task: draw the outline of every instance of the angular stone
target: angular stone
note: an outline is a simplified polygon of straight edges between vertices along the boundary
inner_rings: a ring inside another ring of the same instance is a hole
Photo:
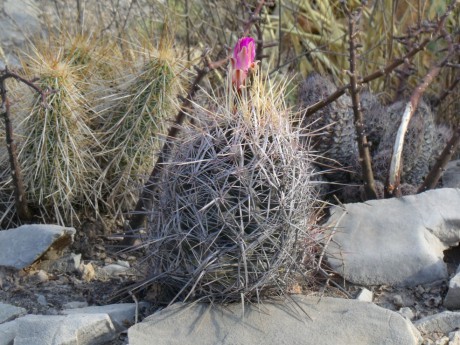
[[[460,188],[460,160],[456,160],[449,162],[446,167],[446,171],[444,172],[442,176],[443,186],[449,188]]]
[[[456,331],[454,332],[450,332],[449,335],[449,345],[460,345],[460,331]]]
[[[347,280],[353,283],[366,286],[379,285],[413,286],[448,279],[447,267],[443,260],[443,251],[458,244],[460,240],[460,214],[457,209],[460,204],[460,189],[445,188],[428,191],[421,194],[389,199],[371,200],[364,203],[346,204],[342,207],[333,207],[332,214],[327,224],[330,228],[326,236],[326,240],[333,233],[333,239],[327,246],[327,255],[329,263],[333,269]]]
[[[101,273],[102,272],[109,276],[113,277],[125,274],[130,271],[130,268],[117,264],[110,264],[105,266],[101,269]]]
[[[14,345],[35,345],[39,344],[56,345],[90,345],[99,344],[113,340],[118,335],[108,315],[106,314],[75,314],[65,316],[61,315],[57,316],[53,315],[29,315],[16,319],[18,331],[14,340]]]
[[[444,312],[428,316],[414,322],[414,324],[419,331],[423,335],[434,333],[448,334],[453,331],[460,329],[460,312],[443,311]]]
[[[18,317],[26,314],[27,313],[26,309],[8,304],[2,303],[0,301],[0,324],[4,323],[5,322],[10,321]]]
[[[46,252],[51,249],[57,253],[73,242],[73,237],[76,232],[74,228],[69,228],[56,225],[42,225],[34,224],[32,225],[24,225],[14,229],[0,231],[0,266],[16,269],[22,269],[31,265]]]
[[[13,345],[14,339],[16,335],[17,331],[17,323],[15,319],[14,321],[12,321],[0,324],[0,345]]]
[[[455,275],[451,279],[449,282],[449,286],[448,291],[443,303],[444,307],[445,307],[452,310],[459,310],[460,308],[460,265]]]
[[[413,310],[408,307],[402,307],[404,308],[400,308],[398,312],[399,314],[409,320],[413,320],[415,316]]]
[[[373,344],[399,345],[419,344],[420,336],[411,323],[396,313],[382,308],[370,303],[363,303],[358,301],[325,297],[321,299],[294,294],[291,299],[281,302],[266,303],[242,306],[238,303],[222,307],[206,304],[175,304],[152,315],[128,329],[129,345],[151,345],[154,338],[156,345],[170,344],[207,345],[220,344],[225,345],[262,344],[266,345],[287,344],[317,345],[322,344],[352,344],[356,345]]]
[[[373,298],[373,292],[365,288],[362,288],[357,297],[356,296],[356,300],[357,300],[365,302],[372,302]]]
[[[113,324],[118,332],[120,332],[126,329],[131,325],[134,324],[135,319],[136,307],[135,303],[121,303],[119,304],[114,304],[102,306],[94,306],[72,309],[61,310],[61,314],[65,315],[86,314],[108,314]]]

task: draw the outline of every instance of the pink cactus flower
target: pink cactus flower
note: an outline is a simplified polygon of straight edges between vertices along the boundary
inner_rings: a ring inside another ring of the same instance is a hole
[[[254,68],[255,64],[254,60],[255,58],[255,40],[251,37],[244,37],[239,40],[235,46],[231,60],[232,72],[232,82],[238,90],[245,85],[245,81],[248,75],[249,69]]]

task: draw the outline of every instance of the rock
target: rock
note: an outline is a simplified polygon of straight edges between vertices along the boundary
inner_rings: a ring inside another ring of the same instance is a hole
[[[392,301],[395,306],[399,308],[403,307],[404,306],[404,302],[402,296],[400,295],[395,295],[392,297]]]
[[[414,326],[415,325],[422,335],[433,333],[449,334],[451,332],[460,329],[460,312],[443,311],[444,312],[428,316],[414,322]]]
[[[448,291],[443,303],[444,307],[445,307],[452,310],[460,309],[460,265],[456,273],[453,278],[449,281],[449,286]]]
[[[446,171],[443,173],[442,178],[443,186],[449,188],[460,188],[460,160],[456,160],[449,162],[446,167]]]
[[[118,332],[120,332],[126,329],[131,325],[134,324],[136,311],[136,305],[133,303],[123,303],[119,304],[115,304],[102,306],[94,306],[72,309],[68,309],[61,311],[61,314],[67,315],[84,314],[108,314],[113,324]]]
[[[17,330],[17,323],[15,319],[14,321],[12,321],[0,324],[0,345],[12,345],[14,341],[14,337],[16,336]]]
[[[31,225],[24,225],[14,229],[0,231],[0,266],[16,269],[22,269],[29,266],[46,253],[49,252],[59,252],[67,246],[72,243],[75,232],[75,228],[69,228],[56,225],[42,225],[35,224]]]
[[[284,301],[249,305],[245,305],[243,310],[240,303],[231,304],[224,307],[200,303],[190,304],[177,303],[150,316],[128,330],[129,345],[150,345],[155,338],[155,345],[170,344],[208,345],[215,344],[262,344],[267,345],[282,344],[352,344],[356,345],[373,344],[418,344],[421,339],[411,323],[396,313],[382,308],[370,303],[363,303],[358,301],[325,297],[318,302],[318,298],[299,295],[294,295]]]
[[[432,308],[434,308],[440,306],[442,303],[442,297],[440,296],[431,296],[430,298],[425,301],[424,302],[425,306]]]
[[[63,309],[72,309],[88,307],[88,303],[85,301],[73,301],[63,304]]]
[[[6,64],[9,67],[19,67],[20,64],[16,56],[10,54],[12,51],[17,48],[26,41],[26,36],[39,32],[40,24],[38,17],[40,12],[38,7],[34,3],[34,1],[30,0],[16,1],[18,0],[4,0],[0,6],[0,31],[2,34],[2,48],[5,48],[6,62],[3,58],[0,53],[2,69]]]
[[[3,303],[0,302],[0,324],[10,321],[18,317],[26,314],[27,313],[26,309]]]
[[[81,263],[81,254],[70,253],[70,254],[58,259],[54,260],[45,260],[40,263],[38,267],[49,272],[56,271],[63,273],[72,273],[78,271]]]
[[[434,344],[437,345],[449,345],[449,338],[447,337],[442,337],[438,339],[437,339]]]
[[[447,267],[443,260],[443,251],[458,244],[460,240],[460,214],[457,207],[460,203],[460,190],[446,188],[433,190],[416,195],[411,195],[399,198],[372,200],[362,203],[346,204],[341,207],[336,206],[331,211],[331,216],[327,224],[331,229],[326,234],[326,240],[333,234],[333,239],[327,247],[327,258],[332,268],[350,282],[365,286],[378,285],[413,286],[448,279]]]
[[[114,277],[120,275],[122,275],[128,273],[128,271],[130,271],[129,267],[127,267],[117,264],[111,264],[104,266],[101,270],[101,271],[109,276]]]
[[[37,302],[41,305],[43,306],[47,306],[48,304],[48,303],[45,296],[41,294],[35,294],[37,298]]]
[[[356,296],[356,300],[357,300],[365,302],[372,302],[373,298],[373,292],[365,288],[362,288],[357,297]]]
[[[449,335],[449,345],[460,345],[460,331],[456,331],[454,332],[450,332]]]
[[[129,268],[130,268],[130,265],[128,261],[121,260],[117,260],[116,264],[117,264],[124,267]]]
[[[99,344],[113,340],[118,335],[108,315],[106,314],[74,314],[65,316],[63,315],[56,316],[52,315],[27,315],[16,320],[17,324],[17,333],[14,339],[14,345],[34,345],[41,344],[54,345],[69,344],[88,345]]]
[[[80,268],[81,276],[82,274],[82,279],[88,282],[94,279],[96,275],[95,269],[91,263],[87,263],[89,264],[81,264]]]
[[[398,313],[405,318],[409,320],[413,320],[415,316],[414,313],[411,308],[407,307],[403,307],[399,309]]]

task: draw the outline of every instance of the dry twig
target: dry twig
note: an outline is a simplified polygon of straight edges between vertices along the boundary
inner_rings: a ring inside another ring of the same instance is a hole
[[[377,199],[377,195],[375,187],[375,183],[372,169],[371,158],[369,148],[369,144],[365,132],[364,119],[360,103],[358,81],[356,66],[356,52],[359,46],[356,41],[357,34],[356,25],[362,13],[362,8],[360,7],[354,12],[349,11],[345,4],[343,6],[344,10],[348,17],[349,23],[349,58],[350,68],[349,72],[350,82],[350,91],[354,116],[354,122],[356,130],[359,153],[359,158],[362,170],[362,177],[367,201],[368,199]]]
[[[0,79],[0,89],[2,116],[4,117],[6,142],[9,158],[14,189],[15,201],[15,205],[19,219],[22,221],[30,221],[32,218],[32,213],[28,205],[22,173],[22,170],[18,160],[16,142],[15,144],[13,129],[11,122],[10,111],[10,103],[7,96],[6,79],[13,78],[25,84],[40,94],[42,100],[42,104],[45,105],[46,97],[50,92],[49,90],[42,90],[32,81],[27,80],[6,68],[1,72]]]

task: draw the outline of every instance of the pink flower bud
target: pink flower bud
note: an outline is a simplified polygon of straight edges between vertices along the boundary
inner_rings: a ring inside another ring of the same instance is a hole
[[[232,72],[232,82],[238,90],[244,85],[248,74],[249,69],[254,67],[255,51],[255,43],[253,37],[244,37],[239,40],[235,46],[231,60]]]

